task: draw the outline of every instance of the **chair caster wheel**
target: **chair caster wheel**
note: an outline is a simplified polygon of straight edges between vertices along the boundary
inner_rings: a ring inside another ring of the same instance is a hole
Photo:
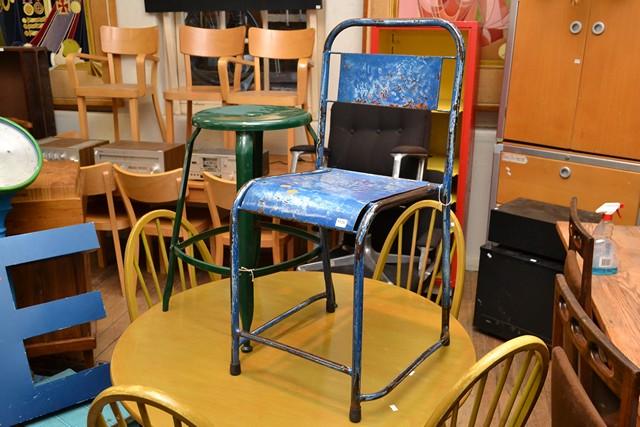
[[[237,376],[241,374],[241,368],[240,364],[234,365],[235,364],[231,364],[230,367],[230,374],[233,376]]]
[[[244,353],[248,353],[252,351],[253,349],[253,348],[250,343],[246,343],[242,345],[241,350]]]

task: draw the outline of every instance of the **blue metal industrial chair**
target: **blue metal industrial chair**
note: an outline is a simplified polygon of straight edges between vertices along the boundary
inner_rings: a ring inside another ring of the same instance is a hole
[[[442,279],[444,290],[442,305],[443,312],[440,339],[428,348],[380,390],[370,393],[361,393],[361,372],[364,268],[363,247],[365,237],[374,218],[380,211],[425,198],[430,193],[435,193],[443,204],[442,229],[448,230],[450,226],[450,208],[454,145],[460,100],[464,52],[463,38],[457,28],[450,23],[439,19],[384,20],[352,19],[343,22],[331,31],[325,42],[321,81],[319,130],[315,146],[317,170],[309,172],[253,179],[239,191],[232,209],[232,264],[231,268],[232,352],[230,371],[232,375],[240,375],[240,345],[247,349],[250,342],[258,342],[290,353],[351,376],[351,400],[349,416],[352,422],[361,420],[361,402],[381,398],[391,391],[428,357],[440,348],[449,344],[449,318],[451,305],[450,270],[449,266],[450,238],[448,233],[443,233]],[[449,112],[446,162],[443,182],[441,184],[362,173],[323,166],[327,104],[335,102],[365,103],[438,110],[443,64],[446,60],[456,63]],[[242,212],[295,221],[319,227],[326,289],[253,330],[240,322],[241,284],[259,273],[250,266],[240,265],[240,255],[245,248],[239,247],[239,216]],[[350,366],[321,357],[261,335],[265,330],[316,301],[326,299],[326,312],[334,312],[336,305],[329,267],[327,239],[329,229],[355,234],[354,292],[352,361]],[[441,57],[355,54],[332,51],[333,41],[347,27],[438,27],[447,31],[453,37],[457,55]],[[329,99],[329,77],[331,58],[339,56],[340,78],[336,98]]]

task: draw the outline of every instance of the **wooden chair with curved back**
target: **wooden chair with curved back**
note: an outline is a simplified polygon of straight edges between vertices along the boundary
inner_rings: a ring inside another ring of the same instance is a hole
[[[206,192],[213,227],[216,228],[226,225],[224,219],[224,214],[230,211],[236,195],[236,182],[217,177],[205,171],[203,174],[205,193]],[[272,248],[272,253],[273,263],[278,264],[283,260],[284,248],[288,244],[288,253],[292,256],[293,246],[293,240],[289,237],[284,237],[275,231],[271,230],[262,229],[261,233],[260,248]],[[214,256],[216,265],[223,265],[224,253],[224,248],[231,246],[230,236],[230,232],[217,234],[214,238],[215,244]]]
[[[102,392],[95,398],[90,407],[87,418],[87,427],[108,427],[102,412],[106,406],[110,407],[117,420],[117,427],[124,427],[128,425],[118,404],[123,403],[134,404],[139,414],[139,420],[142,427],[152,427],[148,411],[153,411],[155,415],[160,412],[166,415],[167,425],[195,427],[210,427],[214,425],[211,421],[193,412],[185,403],[177,401],[160,390],[140,385],[119,385],[110,387]]]
[[[113,168],[116,182],[132,225],[139,219],[133,201],[156,207],[164,205],[170,205],[175,209],[175,202],[179,199],[182,168],[166,172],[153,174],[142,174],[130,172],[114,164]],[[184,217],[200,232],[207,230],[211,224],[208,212],[202,209],[189,209],[189,213],[193,214],[188,216],[185,209]],[[170,237],[172,230],[166,221],[160,229],[165,237]],[[153,234],[155,230],[151,229],[147,231]]]
[[[186,79],[186,86],[168,89],[164,92],[167,126],[166,124],[167,142],[174,142],[173,107],[173,101],[186,101],[187,110],[186,117],[186,140],[191,136],[192,101],[222,101],[220,86],[204,85],[193,85],[191,69],[191,56],[214,58],[228,56],[241,60],[244,51],[246,30],[245,26],[226,29],[216,29],[200,28],[183,25],[179,28],[180,52],[184,55]],[[240,80],[241,64],[236,64],[234,71],[234,89],[239,86]]]
[[[113,175],[112,163],[101,163],[96,165],[86,166],[80,168],[81,179],[83,180],[83,195],[88,197],[104,195],[106,199],[106,211],[104,203],[92,203],[91,199],[88,202],[85,217],[85,222],[93,222],[97,231],[110,231],[112,235],[117,268],[122,292],[124,296],[123,260],[119,232],[121,230],[125,230],[131,228],[131,223],[125,212],[117,210],[114,202],[113,193],[116,189],[116,184]],[[102,261],[102,254],[99,254],[99,260]]]
[[[540,338],[525,335],[513,339],[502,344],[485,355],[467,371],[452,389],[445,391],[445,395],[431,415],[425,426],[429,427],[462,424],[470,426],[480,425],[485,426],[493,425],[494,417],[499,413],[499,422],[495,425],[524,426],[527,421],[544,385],[549,363],[549,353],[546,345]],[[495,387],[486,387],[489,379],[497,381]],[[513,365],[520,368],[512,370]]]
[[[218,70],[222,95],[225,104],[242,105],[250,104],[261,105],[271,105],[307,108],[308,102],[309,76],[315,39],[315,30],[311,28],[299,30],[275,30],[251,27],[248,32],[248,42],[249,54],[253,57],[253,61],[249,61],[231,57],[222,57],[218,62]],[[297,81],[295,90],[270,90],[270,84],[267,78],[268,73],[260,66],[261,59],[292,60],[297,60]],[[228,76],[228,63],[242,64],[252,66],[254,70],[254,87],[249,90],[239,90],[239,84],[231,88]],[[288,170],[291,165],[291,154],[289,149],[295,145],[295,129],[289,129],[287,138]],[[312,143],[312,138],[306,133],[308,143]]]
[[[164,122],[161,113],[157,89],[158,39],[159,35],[158,27],[136,28],[127,28],[108,26],[102,26],[100,30],[102,51],[106,53],[107,57],[95,55],[73,53],[66,57],[67,68],[77,99],[80,128],[80,134],[82,138],[89,138],[86,97],[92,97],[111,98],[115,141],[120,140],[118,113],[119,100],[128,100],[131,129],[131,140],[140,141],[139,110],[139,99],[150,93],[156,116],[163,140],[166,140]],[[108,65],[109,83],[97,85],[80,85],[75,66],[76,58],[103,62]],[[123,56],[135,56],[136,66],[136,83],[126,83],[122,82],[121,64]],[[147,84],[146,71],[146,60],[152,60],[150,84]]]
[[[432,200],[424,200],[415,203],[406,209],[398,218],[389,232],[379,255],[373,275],[374,280],[387,280],[397,285],[432,299],[439,305],[442,299],[442,287],[438,282],[441,270],[442,244],[442,234],[440,228],[435,227],[441,223],[436,220],[442,211],[442,203]],[[462,228],[455,214],[451,212],[451,261],[452,295],[451,312],[454,317],[458,317],[463,291],[464,281],[465,243]]]
[[[165,284],[166,277],[162,273],[168,271],[169,246],[161,236],[161,227],[173,226],[175,219],[175,212],[162,209],[149,212],[140,218],[132,228],[125,250],[124,271],[125,295],[131,322],[137,318],[139,312],[138,289],[142,291],[145,306],[149,308],[162,299],[162,290]],[[178,268],[175,280],[179,280],[181,290],[197,286],[198,282],[197,271],[193,266],[188,265],[185,272],[184,263],[178,258],[176,260]],[[181,239],[184,240],[200,233],[193,225],[183,218],[181,222]],[[212,257],[204,241],[198,241],[196,245],[199,258],[212,264]],[[154,230],[159,251],[158,269],[152,255],[152,248],[149,229]],[[217,279],[216,275],[209,273],[207,277],[209,281]],[[192,246],[185,250],[190,255],[194,255]],[[146,263],[146,273],[141,267],[141,259]],[[147,285],[150,281],[152,286]]]
[[[567,255],[565,260],[564,271],[568,284],[573,291],[581,305],[589,316],[592,316],[591,288],[592,276],[592,269],[594,246],[594,238],[584,227],[579,217],[577,207],[577,197],[572,197],[570,207],[569,232],[569,238]],[[582,267],[581,269],[578,260],[578,254],[582,259]]]
[[[607,421],[607,425],[614,425],[624,427],[637,425],[638,413],[638,400],[640,396],[640,369],[631,361],[608,339],[583,308],[562,274],[557,274],[556,279],[555,290],[553,346],[562,346],[568,355],[577,354],[577,362],[573,365],[584,388],[602,417]],[[607,393],[601,393],[604,387]]]

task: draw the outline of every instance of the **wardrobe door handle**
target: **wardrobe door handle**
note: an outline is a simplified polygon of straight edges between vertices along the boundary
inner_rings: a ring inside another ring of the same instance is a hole
[[[580,33],[583,27],[583,25],[581,21],[576,20],[572,22],[571,21],[569,28],[570,33],[574,35],[576,35]]]
[[[605,26],[604,22],[600,21],[598,21],[594,23],[592,27],[592,33],[597,36],[598,36],[604,33],[605,30]]]

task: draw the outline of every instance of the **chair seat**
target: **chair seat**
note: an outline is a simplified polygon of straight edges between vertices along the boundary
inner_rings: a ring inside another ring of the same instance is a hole
[[[164,98],[167,100],[172,100],[183,101],[187,100],[200,101],[218,101],[222,99],[219,86],[193,86],[191,87],[184,87],[172,88],[164,92]]]
[[[111,84],[91,85],[81,86],[76,89],[76,96],[96,97],[119,98],[135,98],[143,96],[147,93],[153,93],[153,88],[147,84],[145,91],[141,90],[137,84],[128,84],[123,83],[119,84]]]
[[[227,101],[228,104],[244,104],[265,105],[288,106],[295,106],[299,105],[297,92],[293,91],[286,91],[264,90],[259,91],[251,90],[246,91],[230,92]]]
[[[437,189],[437,185],[428,182],[394,178],[339,169],[326,168],[310,172],[291,174],[255,179],[247,189],[239,209],[268,216],[352,232],[356,230],[362,213],[373,203],[405,193],[415,193],[415,200],[427,195],[430,191]]]
[[[260,248],[273,248],[274,246],[273,232],[270,230],[262,230],[261,233]],[[222,240],[224,246],[231,246],[230,234],[229,232],[221,234]],[[283,236],[281,241],[288,241],[289,236]]]
[[[97,231],[111,231],[111,225],[108,212],[89,212],[85,215],[85,222],[93,222]],[[116,212],[116,219],[115,224],[117,230],[122,230],[127,229],[131,227],[128,217],[125,213]]]

